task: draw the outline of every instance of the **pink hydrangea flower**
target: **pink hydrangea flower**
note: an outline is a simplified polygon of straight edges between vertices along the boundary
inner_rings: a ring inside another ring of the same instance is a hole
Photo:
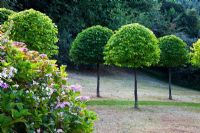
[[[19,51],[26,52],[28,51],[28,49],[24,47],[19,49],[21,50]]]
[[[82,86],[78,85],[73,85],[69,86],[69,89],[75,92],[80,92],[82,88]]]
[[[77,99],[75,100],[86,101],[90,100],[90,97],[88,96],[80,96],[75,98]]]
[[[47,55],[45,54],[40,54],[39,56],[42,58],[47,58]]]
[[[9,40],[5,38],[1,40],[3,41],[1,42],[5,43],[9,42]]]
[[[60,103],[60,101],[56,106],[55,108],[57,109],[58,108],[65,108],[66,106],[70,106],[70,103],[68,102],[64,102]]]
[[[25,47],[26,46],[25,43],[21,42],[13,42],[12,45],[16,47]]]
[[[10,86],[6,83],[0,82],[0,87],[4,88],[2,89],[6,89]]]
[[[0,46],[0,49],[4,50],[6,48],[4,46]]]

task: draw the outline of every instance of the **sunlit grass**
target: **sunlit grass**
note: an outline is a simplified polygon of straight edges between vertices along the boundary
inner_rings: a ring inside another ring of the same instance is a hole
[[[139,105],[142,106],[170,106],[185,107],[189,107],[200,108],[200,103],[184,102],[177,102],[171,101],[167,102],[153,101],[139,101]],[[134,101],[126,100],[90,100],[92,101],[88,101],[87,104],[91,106],[101,105],[108,106],[132,106],[134,103]]]

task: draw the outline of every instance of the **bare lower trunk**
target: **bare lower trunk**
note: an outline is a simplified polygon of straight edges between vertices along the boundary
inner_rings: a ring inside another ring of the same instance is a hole
[[[172,96],[171,87],[171,68],[168,69],[169,77],[169,100],[172,100]]]
[[[100,82],[99,84],[100,78],[99,67],[99,63],[97,63],[97,97],[100,97],[100,92],[99,87],[100,89]]]
[[[135,101],[134,108],[137,109],[138,109],[138,101],[137,88],[137,70],[135,68],[134,73],[135,79],[134,77],[135,81],[135,88],[134,93]]]

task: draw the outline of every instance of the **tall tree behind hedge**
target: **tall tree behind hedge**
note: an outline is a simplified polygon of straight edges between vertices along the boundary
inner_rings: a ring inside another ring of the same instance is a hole
[[[144,0],[140,1],[130,0],[97,0],[93,1],[89,0],[83,0],[79,1],[75,0],[72,0],[66,3],[66,0],[53,0],[48,2],[49,6],[47,13],[48,11],[48,13],[54,20],[57,24],[59,28],[60,37],[59,43],[59,47],[60,49],[58,59],[59,57],[60,63],[69,63],[69,58],[66,53],[68,53],[70,46],[70,45],[72,41],[81,30],[94,25],[100,25],[105,26],[114,30],[115,30],[122,26],[122,25],[130,23],[134,21],[136,16],[138,16],[138,15],[140,11],[138,10],[142,10],[142,12],[149,12],[152,7],[154,3],[152,0],[148,0],[148,3]],[[140,21],[148,21],[148,22],[152,21],[152,16],[149,21],[145,19]],[[141,8],[141,5],[143,5],[143,8]],[[134,5],[132,4],[135,3]]]
[[[17,3],[17,0],[1,0],[0,3],[0,7],[9,8],[13,9]]]
[[[84,30],[78,34],[73,43],[70,50],[70,56],[72,60],[75,64],[92,64],[96,65],[97,69],[97,97],[100,97],[99,82],[100,78],[99,71],[99,65],[103,63],[103,51],[104,47],[109,39],[113,33],[112,30],[109,29],[98,25],[99,26],[93,26]]]
[[[77,35],[80,32],[84,29],[90,27],[94,25],[100,25],[108,27],[112,21],[111,13],[114,7],[115,8],[118,4],[121,8],[121,0],[97,0],[93,1],[89,0],[82,0],[76,1],[78,0],[73,0],[66,2],[66,0],[53,0],[48,2],[49,6],[48,11],[47,11],[51,18],[53,18],[56,23],[57,23],[59,30],[59,39],[60,37],[59,44],[59,56],[58,54],[59,63],[70,63],[69,58],[67,53],[69,53],[70,46],[73,40]],[[115,25],[119,25],[117,20],[116,22],[115,20]],[[113,29],[116,27],[112,27]],[[113,15],[116,14],[115,12]]]
[[[166,36],[159,38],[159,46],[161,50],[160,63],[160,65],[168,68],[169,76],[169,99],[172,100],[171,83],[171,69],[177,67],[182,66],[187,63],[188,59],[188,55],[187,44],[184,42],[179,38],[173,35],[170,35]]]
[[[136,23],[123,26],[110,38],[105,48],[104,55],[105,53],[105,64],[111,65],[115,65],[121,67],[127,67],[132,68],[134,69],[135,81],[135,88],[134,92],[135,100],[135,106],[134,106],[137,110],[138,106],[137,83],[137,70],[138,68],[147,67],[157,63],[159,60],[160,54],[160,50],[158,46],[158,41],[156,37],[151,30],[139,24]]]

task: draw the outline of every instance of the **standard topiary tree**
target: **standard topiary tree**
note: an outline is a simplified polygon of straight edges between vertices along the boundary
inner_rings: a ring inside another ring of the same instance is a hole
[[[191,49],[190,58],[191,56],[191,64],[196,67],[200,67],[200,39],[195,43],[194,43],[192,48]]]
[[[135,24],[129,24],[121,27],[109,40],[105,48],[104,55],[105,53],[105,64],[111,65],[115,65],[121,67],[125,67],[134,68],[135,82],[135,88],[134,92],[135,96],[135,107],[137,110],[138,106],[137,85],[137,69],[140,68],[144,67],[148,67],[154,64],[158,63],[160,55],[160,50],[158,46],[158,41],[156,37],[151,30],[137,23],[133,23]]]
[[[15,12],[11,10],[4,8],[0,8],[0,25],[4,23],[4,22],[8,20],[8,16],[14,14]]]
[[[109,39],[113,33],[112,30],[108,29],[108,28],[97,25],[98,26],[93,26],[84,30],[78,34],[73,43],[70,50],[70,54],[71,60],[76,64],[96,64],[97,68],[97,97],[100,97],[99,83],[100,79],[99,70],[99,65],[103,63],[103,51],[104,47]]]
[[[6,21],[3,27],[6,29],[10,26],[11,23],[14,23],[13,24],[10,36],[11,39],[17,41],[23,42],[27,44],[29,49],[39,51],[40,53],[44,53],[50,56],[54,55],[58,53],[58,47],[56,44],[58,40],[57,36],[58,32],[56,25],[55,25],[49,17],[42,13],[38,11],[32,10],[34,9],[30,9],[18,13],[12,14],[14,15],[9,16],[7,23]]]
[[[169,35],[167,36],[166,36],[159,38],[159,46],[161,50],[160,62],[159,63],[160,65],[168,68],[169,78],[169,99],[172,100],[171,83],[171,68],[178,67],[185,64],[187,62],[188,58],[187,44],[182,40],[174,35]]]

